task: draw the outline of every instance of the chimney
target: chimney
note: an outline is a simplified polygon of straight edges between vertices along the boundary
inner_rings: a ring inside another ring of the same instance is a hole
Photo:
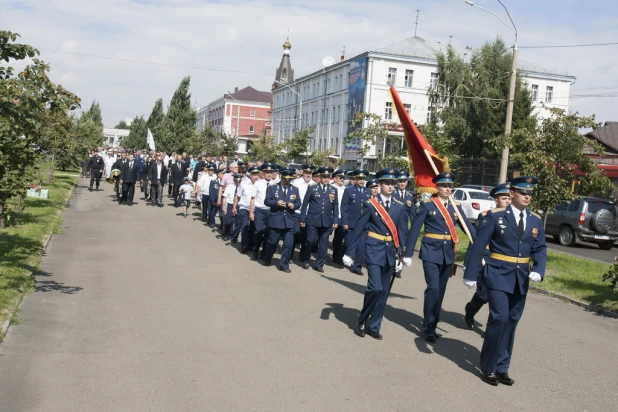
[[[238,92],[238,87],[235,87],[234,89],[234,93]]]

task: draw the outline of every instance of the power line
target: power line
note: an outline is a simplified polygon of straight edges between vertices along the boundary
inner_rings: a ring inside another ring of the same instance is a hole
[[[146,64],[160,66],[192,69],[199,70],[230,73],[249,74],[268,76],[272,77],[272,74],[235,70],[221,69],[200,67],[196,66],[188,66],[165,63],[161,63],[138,60],[133,59],[119,58],[104,56],[89,54],[57,50],[53,49],[39,48],[41,50],[72,55],[97,58],[109,60],[126,62]]]
[[[553,48],[565,48],[588,47],[607,46],[614,45],[618,45],[618,42],[611,42],[607,43],[601,43],[589,44],[567,45],[563,45],[541,46],[519,46],[520,49],[530,49]]]

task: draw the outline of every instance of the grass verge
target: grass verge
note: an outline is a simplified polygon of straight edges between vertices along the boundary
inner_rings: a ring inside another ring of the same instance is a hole
[[[11,204],[12,226],[0,230],[0,325],[11,315],[11,311],[19,301],[23,295],[32,292],[35,288],[35,282],[33,274],[38,271],[41,260],[43,241],[52,230],[55,234],[60,226],[62,220],[58,213],[65,208],[65,201],[68,194],[77,183],[77,171],[72,171],[53,176],[54,183],[45,186],[50,189],[50,199],[26,198],[22,199],[22,209],[19,213],[14,211],[16,200]],[[73,172],[76,176],[66,175]]]
[[[547,254],[547,268],[543,282],[534,285],[542,289],[550,291],[612,311],[618,312],[618,294],[614,292],[607,282],[602,281],[601,276],[608,271],[610,264],[606,264],[552,251],[548,249]],[[456,253],[456,262],[462,265],[465,253],[468,247],[469,241],[467,237],[461,230],[457,229],[459,237]],[[417,242],[417,248],[420,247],[421,234]]]

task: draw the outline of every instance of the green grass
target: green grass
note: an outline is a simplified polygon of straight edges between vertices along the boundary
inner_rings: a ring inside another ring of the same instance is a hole
[[[57,215],[64,209],[67,195],[77,182],[77,177],[64,174],[77,171],[62,172],[63,176],[55,176],[52,184],[44,186],[50,189],[50,199],[24,198],[22,202],[22,208],[21,212],[15,212],[16,199],[10,204],[11,225],[4,229],[0,229],[0,324],[5,321],[10,311],[21,298],[25,294],[35,290],[35,281],[32,273],[38,272],[41,259],[42,243],[50,231],[58,231],[62,219]]]
[[[554,292],[612,311],[618,311],[618,293],[614,293],[608,282],[603,282],[601,276],[608,271],[610,264],[605,264],[548,250],[547,255],[547,265],[546,272],[543,282],[534,285],[546,290]],[[462,265],[464,256],[469,244],[468,237],[457,227],[459,238],[456,251],[456,262]],[[416,246],[418,250],[422,237],[422,232]]]

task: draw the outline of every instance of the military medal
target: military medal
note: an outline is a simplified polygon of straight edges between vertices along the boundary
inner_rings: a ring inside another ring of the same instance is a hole
[[[502,225],[503,223],[503,222],[502,218],[499,218],[498,223],[498,224]]]

